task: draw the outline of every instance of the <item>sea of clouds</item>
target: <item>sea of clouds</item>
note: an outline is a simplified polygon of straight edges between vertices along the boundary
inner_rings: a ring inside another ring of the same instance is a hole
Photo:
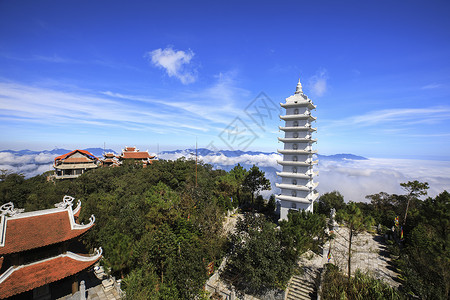
[[[46,153],[30,154],[22,155],[9,152],[0,152],[0,169],[4,170],[8,170],[9,172],[20,173],[24,174],[26,178],[32,177],[53,169],[53,161],[56,155]]]
[[[450,161],[417,160],[409,159],[389,159],[371,158],[366,160],[321,160],[314,168],[319,171],[319,176],[314,179],[319,182],[318,191],[322,193],[336,190],[342,193],[346,201],[366,201],[365,196],[383,191],[392,194],[400,194],[405,192],[401,189],[400,183],[415,180],[429,183],[430,187],[428,195],[433,197],[445,190],[450,191]],[[245,152],[240,155],[234,156],[228,156],[222,153],[205,155],[199,155],[199,160],[212,165],[217,169],[231,170],[238,163],[248,169],[254,164],[264,171],[272,184],[273,189],[262,194],[267,197],[272,193],[277,193],[275,183],[279,181],[275,173],[281,169],[276,160],[282,159],[278,153],[266,153],[250,154]],[[0,152],[0,169],[6,169],[10,171],[24,174],[27,178],[41,174],[46,171],[53,170],[52,163],[56,155],[47,153],[29,154],[24,155],[8,152]],[[196,158],[193,154],[185,151],[180,151],[175,153],[160,154],[160,158],[173,160],[184,156],[192,159]]]
[[[400,183],[416,180],[429,183],[428,195],[433,197],[445,190],[450,191],[450,161],[417,160],[409,159],[389,159],[372,158],[365,160],[321,160],[315,168],[320,174],[314,180],[319,182],[318,191],[324,193],[336,190],[342,193],[346,201],[352,201],[363,202],[367,201],[366,195],[375,194],[383,191],[390,194],[401,194],[405,192],[401,188]],[[261,193],[265,196],[278,192],[275,187],[275,183],[279,180],[275,173],[282,168],[276,163],[283,158],[278,153],[268,153],[255,155],[245,154],[234,157],[228,157],[222,154],[201,156],[198,158],[205,163],[211,164],[218,168],[229,170],[238,163],[247,168],[255,164],[266,172],[266,176],[272,183],[272,191]],[[186,154],[182,153],[172,153],[163,155],[163,159],[176,159]],[[192,154],[189,158],[193,158]]]

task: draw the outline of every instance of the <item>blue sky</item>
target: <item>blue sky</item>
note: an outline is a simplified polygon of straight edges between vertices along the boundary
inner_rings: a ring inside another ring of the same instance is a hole
[[[193,147],[197,138],[199,147],[270,151],[280,148],[278,126],[283,124],[278,117],[277,105],[293,93],[299,76],[306,92],[316,105],[318,149],[321,154],[352,153],[369,157],[450,159],[450,1],[244,1],[229,1],[218,3],[210,1],[0,1],[0,124],[1,128],[0,149],[35,149],[105,147],[119,150],[127,144],[152,151]]]

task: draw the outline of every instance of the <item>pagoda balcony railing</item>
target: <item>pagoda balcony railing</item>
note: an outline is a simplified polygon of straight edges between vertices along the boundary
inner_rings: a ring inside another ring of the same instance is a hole
[[[309,137],[301,138],[282,138],[278,137],[278,140],[282,142],[292,142],[296,143],[307,142],[313,143],[317,142],[317,139],[312,139],[310,135]]]
[[[316,154],[319,152],[316,150],[309,149],[307,150],[303,150],[297,149],[299,150],[288,149],[284,149],[282,150],[278,149],[277,152],[281,154],[288,155],[293,155],[310,154]]]
[[[310,109],[314,109],[317,107],[309,100],[299,100],[301,101],[288,102],[284,103],[280,103],[280,106],[284,108],[288,108],[303,107],[307,107]]]
[[[279,126],[279,130],[285,131],[305,131],[314,132],[318,129],[316,128],[315,128],[304,126],[299,126],[283,127]]]
[[[276,183],[276,187],[282,189],[288,189],[300,191],[310,191],[310,189],[306,186],[302,185],[286,184],[280,183],[282,184]]]
[[[314,165],[318,163],[318,160],[312,161],[313,160],[299,161],[287,161],[277,160],[277,163],[284,166],[284,165],[293,166],[309,166]]]
[[[309,171],[305,173],[281,172],[276,172],[277,175],[281,177],[294,178],[305,179],[309,179],[317,175],[318,175],[318,171],[314,172],[311,172]]]
[[[280,115],[279,118],[286,121],[291,120],[307,120],[314,121],[318,118],[312,116],[309,114],[294,114],[290,115]]]
[[[295,202],[306,203],[310,203],[314,201],[318,198],[319,194],[320,193],[310,193],[306,198],[293,196],[283,195],[277,195],[275,199],[284,200]]]

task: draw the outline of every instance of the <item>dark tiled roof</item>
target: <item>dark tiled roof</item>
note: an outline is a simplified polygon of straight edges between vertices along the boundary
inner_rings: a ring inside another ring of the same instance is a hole
[[[16,217],[6,218],[6,225],[4,246],[0,246],[0,255],[33,249],[69,240],[81,235],[90,229],[94,225],[86,226],[76,225],[73,219],[71,224],[70,218],[73,218],[68,210],[53,209],[38,212],[34,215],[30,213],[25,213]],[[73,228],[75,227],[82,227],[80,228]]]
[[[3,274],[6,278],[0,282],[0,299],[7,298],[39,287],[62,279],[78,273],[91,266],[100,259],[100,255],[89,260],[83,260],[77,259],[76,255],[61,255],[56,257],[27,265],[17,267],[8,275]]]

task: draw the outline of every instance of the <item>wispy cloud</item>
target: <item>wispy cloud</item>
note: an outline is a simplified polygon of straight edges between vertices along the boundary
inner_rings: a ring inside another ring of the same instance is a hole
[[[436,83],[433,83],[426,85],[420,88],[424,90],[430,89],[434,89],[439,88],[443,85],[441,84]]]
[[[441,122],[448,122],[450,119],[450,107],[444,106],[437,107],[413,108],[403,108],[379,110],[369,112],[364,114],[353,116],[338,120],[325,121],[321,129],[337,128],[336,127],[341,126],[349,128],[354,128],[354,126],[361,127],[369,127],[377,125],[379,129],[384,128],[384,125],[389,125],[388,129],[396,133],[397,129],[402,130],[406,129],[408,127],[415,125],[437,124]]]
[[[59,87],[56,83],[52,82],[49,88],[38,87],[12,82],[0,82],[0,122],[4,124],[11,124],[11,122],[32,123],[38,126],[56,126],[60,128],[71,127],[78,124],[90,125],[94,129],[111,128],[136,131],[146,131],[159,133],[186,134],[217,134],[243,110],[238,106],[252,100],[248,91],[238,87],[231,73],[218,75],[214,84],[202,89],[183,91],[174,91],[173,95],[168,98],[134,95],[128,95],[111,91],[98,92],[80,89],[74,86],[66,87]]]
[[[313,95],[319,97],[325,94],[327,90],[327,85],[328,75],[327,70],[323,69],[322,69],[315,73],[316,74],[310,78],[309,77],[308,86],[311,91],[312,91]]]
[[[175,50],[171,47],[168,47],[164,49],[159,48],[146,53],[145,56],[156,66],[165,69],[167,73],[170,77],[175,77],[179,79],[183,84],[187,84],[192,83],[196,80],[196,70],[188,67],[191,61],[195,54],[190,50],[186,51],[179,50]]]

